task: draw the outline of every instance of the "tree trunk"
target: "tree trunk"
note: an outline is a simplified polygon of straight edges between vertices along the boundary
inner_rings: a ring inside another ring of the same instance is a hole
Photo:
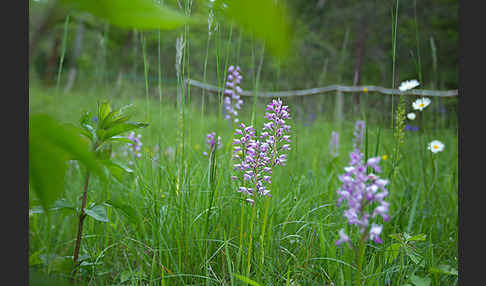
[[[366,41],[367,25],[366,17],[358,21],[356,32],[356,48],[355,65],[354,70],[353,85],[355,86],[359,85],[361,81],[361,74],[363,58],[365,50]],[[353,109],[355,114],[359,113],[360,109],[360,93],[353,94],[354,107]]]
[[[65,89],[65,92],[69,92],[74,84],[76,78],[77,72],[77,62],[79,58],[79,56],[81,52],[84,33],[84,25],[82,21],[83,20],[79,20],[77,28],[75,43],[72,60],[69,72],[68,78],[68,82]]]
[[[38,23],[32,24],[30,25],[33,29],[32,35],[30,39],[29,48],[29,58],[32,59],[34,51],[37,47],[39,40],[45,35],[48,30],[49,26],[53,21],[53,19],[56,14],[57,1],[49,1],[49,5],[46,9],[45,13]]]
[[[44,82],[49,86],[52,84],[53,80],[53,75],[57,65],[59,56],[59,51],[61,43],[61,38],[62,34],[60,33],[56,33],[52,36],[54,37],[54,42],[52,46],[50,56],[48,60],[47,65],[46,72],[44,76]]]
[[[128,69],[125,64],[125,60],[120,63],[120,67],[116,83],[116,87],[118,91],[122,88],[123,84],[123,77],[126,72]],[[126,40],[123,49],[123,56],[126,60],[129,56],[130,44],[132,39],[135,35],[132,31],[128,31],[127,34]]]

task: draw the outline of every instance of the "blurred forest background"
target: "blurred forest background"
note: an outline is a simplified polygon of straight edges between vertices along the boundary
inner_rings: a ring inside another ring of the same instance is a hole
[[[193,79],[217,85],[218,73],[217,65],[235,64],[240,66],[244,77],[242,89],[253,90],[257,84],[259,90],[269,91],[305,89],[337,84],[348,85],[373,85],[396,88],[403,80],[416,79],[422,84],[417,88],[447,90],[458,88],[458,0],[373,1],[295,0],[287,2],[292,21],[293,39],[290,55],[283,60],[272,56],[262,41],[253,39],[242,33],[237,27],[221,20],[217,12],[209,18],[208,25],[190,25],[186,42],[188,60],[185,64],[186,74]],[[114,95],[145,96],[144,60],[142,50],[144,40],[147,58],[150,93],[157,97],[158,55],[160,48],[164,97],[175,98],[176,74],[175,62],[176,54],[176,39],[183,29],[160,31],[160,46],[159,41],[159,31],[139,31],[135,29],[124,29],[113,26],[87,13],[72,13],[54,0],[30,0],[29,14],[30,22],[29,37],[30,84],[49,88],[56,85],[61,59],[62,65],[60,86],[64,91],[77,90],[94,90],[99,87],[106,87]],[[457,100],[445,99],[439,108],[443,111],[456,113]],[[395,75],[393,84],[393,31],[396,11],[398,15],[395,60]],[[206,11],[213,1],[193,1],[191,11]],[[177,10],[183,10],[180,3],[175,0],[170,0],[163,3]],[[360,101],[356,97],[344,96],[350,105]],[[376,95],[377,103],[383,101],[383,95]],[[312,105],[309,99],[305,105]],[[388,103],[391,97],[385,96]],[[224,53],[228,58],[220,57]]]

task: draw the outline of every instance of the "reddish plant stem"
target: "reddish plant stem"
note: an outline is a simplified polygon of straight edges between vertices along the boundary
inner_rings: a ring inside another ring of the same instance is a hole
[[[83,225],[86,215],[84,212],[85,206],[86,208],[87,194],[88,186],[90,175],[89,171],[88,173],[85,182],[83,195],[82,200],[82,204],[79,216],[78,230],[73,259],[74,261],[74,269],[73,271],[72,277],[73,279],[76,274],[78,269],[77,264],[81,244]]]

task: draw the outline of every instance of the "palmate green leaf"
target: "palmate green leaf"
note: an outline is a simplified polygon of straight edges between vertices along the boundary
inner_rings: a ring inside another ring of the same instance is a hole
[[[95,205],[91,207],[84,210],[85,214],[93,218],[98,221],[104,222],[108,222],[109,221],[107,216],[106,209],[103,205]]]
[[[214,4],[216,6],[222,7],[223,13],[231,20],[232,20],[246,32],[249,34],[253,34],[256,38],[264,40],[266,45],[275,56],[282,58],[289,54],[291,43],[291,35],[292,31],[288,14],[287,9],[283,1],[265,0],[232,0],[230,1],[216,0]]]
[[[63,0],[62,2],[69,5],[78,10],[88,12],[97,17],[107,20],[113,25],[123,28],[136,29],[153,29],[172,30],[187,24],[193,24],[201,21],[195,18],[191,18],[164,5],[158,4],[151,0]]]
[[[61,124],[47,114],[36,114],[29,117],[29,177],[32,189],[39,198],[40,202],[44,209],[49,209],[52,204],[62,195],[64,188],[64,181],[68,160],[77,160],[97,175],[101,180],[106,180],[101,164],[96,160],[95,156],[90,150],[90,146],[88,140],[82,136],[76,129],[68,125]]]

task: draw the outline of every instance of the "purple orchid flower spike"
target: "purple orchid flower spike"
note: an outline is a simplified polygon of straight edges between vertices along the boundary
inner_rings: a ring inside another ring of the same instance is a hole
[[[225,84],[224,97],[223,101],[226,114],[225,113],[224,119],[231,120],[236,123],[239,122],[238,115],[238,110],[240,110],[243,103],[243,101],[240,97],[243,91],[239,85],[243,78],[240,73],[240,67],[231,65],[228,69],[228,73],[227,80]]]
[[[235,128],[233,143],[233,159],[237,162],[233,166],[238,175],[232,176],[232,180],[241,182],[238,191],[249,196],[247,201],[251,203],[255,203],[255,196],[264,196],[271,197],[271,192],[269,187],[272,183],[272,178],[273,168],[278,165],[284,165],[287,160],[287,154],[284,152],[290,150],[290,137],[289,133],[291,126],[286,124],[286,120],[290,118],[288,107],[283,105],[281,99],[273,100],[268,106],[267,104],[265,118],[270,120],[264,124],[262,131],[258,137],[254,126],[247,126],[241,122],[236,130]]]
[[[344,215],[350,225],[355,225],[360,229],[360,233],[366,233],[365,240],[371,239],[376,243],[383,243],[379,236],[382,230],[382,226],[375,223],[370,224],[370,220],[374,219],[378,216],[382,217],[384,221],[388,221],[390,217],[388,213],[389,211],[389,203],[384,200],[388,194],[386,187],[388,180],[382,179],[376,174],[382,171],[379,165],[381,157],[373,157],[364,162],[364,156],[360,149],[363,132],[365,126],[363,121],[358,121],[355,128],[354,149],[350,154],[349,166],[344,168],[345,173],[338,177],[342,184],[337,191],[338,195],[337,205],[339,206],[345,201],[348,208],[345,210]],[[340,230],[340,238],[335,244],[340,244],[347,241],[344,230]],[[370,214],[365,211],[368,207],[372,210]],[[369,169],[374,173],[366,173]]]

